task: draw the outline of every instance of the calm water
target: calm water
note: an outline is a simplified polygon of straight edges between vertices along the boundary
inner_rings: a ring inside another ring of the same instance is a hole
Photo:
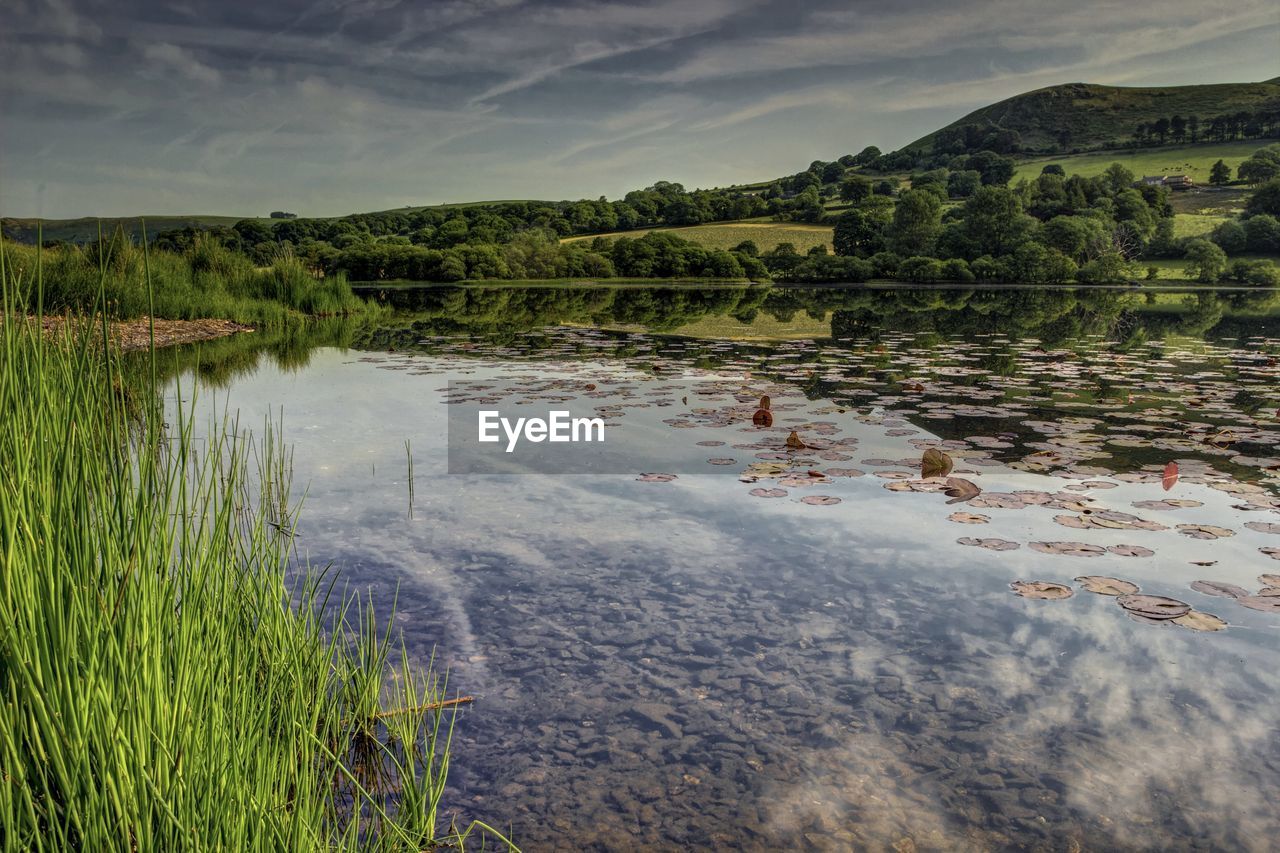
[[[449,813],[507,826],[525,849],[1120,849],[1275,849],[1280,828],[1280,613],[1257,595],[1280,571],[1280,314],[1268,294],[1144,295],[1112,291],[846,291],[760,288],[589,289],[442,288],[389,295],[399,311],[378,330],[344,330],[338,347],[276,341],[259,352],[246,340],[202,351],[203,404],[236,408],[249,424],[281,408],[299,485],[309,486],[298,544],[314,564],[332,563],[389,609],[398,586],[398,622],[412,654],[451,666],[450,688],[478,698],[457,720]],[[672,462],[607,476],[497,476],[446,473],[447,382],[464,383],[472,396],[585,397],[617,418],[668,431]],[[1074,581],[1079,575],[1114,578],[1220,618],[1226,627],[1202,617],[1151,620]],[[942,479],[921,480],[921,457],[939,448],[979,494],[944,495]],[[1058,582],[1075,593],[1058,601],[1019,597],[1009,586],[1017,580]],[[751,426],[759,395],[773,397],[773,427]],[[406,440],[415,472],[410,508]],[[807,447],[786,448],[792,429]]]

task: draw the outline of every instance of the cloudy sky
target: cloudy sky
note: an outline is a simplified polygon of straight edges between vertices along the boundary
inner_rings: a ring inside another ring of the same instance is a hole
[[[531,0],[174,0],[7,0],[0,32],[0,215],[54,217],[200,213],[258,216],[280,208],[312,216],[477,199],[613,197],[661,179],[708,187],[773,177],[874,144],[889,151],[988,102],[1041,86],[1078,80],[1128,86],[1262,80],[1279,75],[1280,6],[1272,0],[1170,0],[1166,2],[879,0],[838,3],[801,0],[643,0],[639,2],[535,2]]]

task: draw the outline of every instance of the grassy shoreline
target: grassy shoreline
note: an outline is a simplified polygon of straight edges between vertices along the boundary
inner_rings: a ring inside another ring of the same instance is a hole
[[[390,636],[374,625],[371,606],[335,593],[333,579],[298,566],[292,544],[299,506],[289,492],[289,460],[275,428],[254,438],[227,419],[198,432],[191,402],[163,412],[155,359],[131,371],[104,337],[107,319],[94,318],[99,337],[68,327],[52,337],[22,319],[17,304],[22,284],[0,251],[4,322],[0,326],[0,550],[5,557],[0,586],[0,848],[8,850],[160,850],[202,848],[249,850],[419,850],[445,844],[461,846],[473,831],[506,843],[484,824],[444,825],[441,812],[453,723],[443,678],[399,660]]]

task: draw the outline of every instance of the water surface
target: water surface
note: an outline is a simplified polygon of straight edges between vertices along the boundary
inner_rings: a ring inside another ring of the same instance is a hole
[[[1240,586],[1250,602],[1280,568],[1280,319],[1274,294],[944,290],[878,291],[765,288],[447,288],[395,293],[396,314],[378,328],[345,330],[339,347],[284,343],[233,358],[204,350],[204,404],[237,409],[247,423],[282,409],[298,482],[309,490],[297,542],[313,563],[337,565],[348,582],[396,613],[411,654],[448,663],[451,688],[478,698],[457,720],[449,810],[507,826],[524,849],[1123,849],[1274,849],[1280,785],[1280,614],[1191,588],[1197,580]],[[602,476],[449,475],[445,442],[450,381],[476,393],[569,393],[669,432],[670,465]],[[1081,575],[1114,577],[1222,619],[1226,629],[1212,632],[1142,618],[1072,580]],[[920,474],[927,449],[943,450],[980,495],[957,502]],[[1019,579],[1063,583],[1075,593],[1062,601],[1021,598],[1008,586]],[[760,430],[749,421],[759,394],[773,397],[774,427]],[[715,390],[692,400],[674,397],[682,382]],[[644,473],[676,473],[666,482],[637,479]],[[784,446],[793,429],[808,447]]]

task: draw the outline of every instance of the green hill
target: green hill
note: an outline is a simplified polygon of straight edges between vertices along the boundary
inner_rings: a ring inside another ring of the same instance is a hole
[[[1060,153],[1119,147],[1133,143],[1140,124],[1151,128],[1163,119],[1171,123],[1174,117],[1197,118],[1196,141],[1228,141],[1212,136],[1212,119],[1226,117],[1228,121],[1248,113],[1245,123],[1258,122],[1275,128],[1280,122],[1280,78],[1262,82],[1215,84],[1168,87],[1118,87],[1079,83],[1064,84],[1024,93],[977,110],[907,146],[905,150],[932,153],[939,145],[947,153],[969,153],[987,147],[1006,153]],[[1190,127],[1175,136],[1172,128],[1165,130],[1164,142],[1191,142]],[[1148,131],[1152,140],[1160,138],[1152,129]]]
[[[45,242],[56,241],[87,243],[96,240],[99,234],[110,237],[120,230],[135,240],[141,238],[141,222],[145,221],[147,235],[152,238],[162,232],[190,227],[205,229],[221,226],[229,227],[248,217],[201,215],[97,218],[91,217],[56,220],[47,219],[3,218],[0,223],[4,238],[20,243],[35,244],[38,233]],[[269,222],[279,221],[262,217],[260,221]]]

